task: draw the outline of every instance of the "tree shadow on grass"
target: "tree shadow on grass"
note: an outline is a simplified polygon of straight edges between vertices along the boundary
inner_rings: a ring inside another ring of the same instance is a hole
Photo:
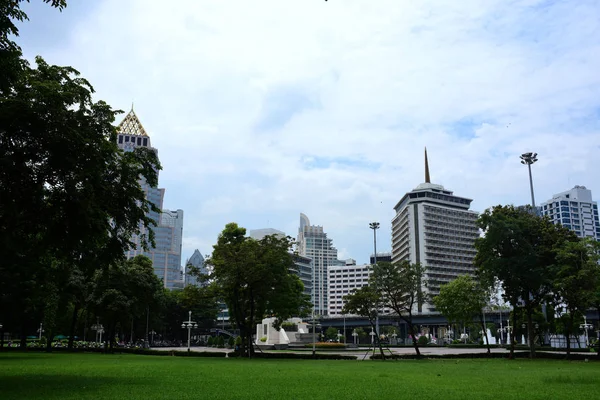
[[[143,385],[150,384],[149,380],[144,378],[137,378],[133,379],[129,378],[93,376],[81,376],[50,374],[39,375],[29,374],[23,374],[16,376],[0,376],[0,399],[4,400],[21,399],[50,399],[73,398],[92,398],[96,395],[99,397],[104,397],[103,389],[119,386]]]

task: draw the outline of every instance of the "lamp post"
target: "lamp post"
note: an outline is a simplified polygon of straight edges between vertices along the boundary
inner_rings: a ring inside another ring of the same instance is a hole
[[[42,334],[44,331],[43,327],[43,323],[40,323],[40,326],[38,330],[37,331],[39,334],[39,339],[41,342]]]
[[[352,333],[353,338],[354,340],[354,344],[357,345],[357,340],[358,334],[355,329],[354,329]]]
[[[344,335],[343,333],[344,340],[344,344],[346,344],[346,321],[345,314],[343,314],[343,329]]]
[[[377,259],[376,234],[377,230],[381,227],[379,222],[371,222],[370,224],[369,222],[369,226],[373,231],[374,237],[374,253],[373,266],[377,265]],[[376,311],[375,330],[377,335],[379,335],[379,311],[376,307]]]
[[[96,324],[93,324],[90,328],[96,332],[96,336],[95,340],[97,344],[98,342],[99,333],[101,335],[100,329],[103,333],[103,324],[102,326],[99,322],[99,317],[97,317],[97,319]],[[100,340],[101,342],[101,337]]]
[[[188,352],[190,352],[191,342],[191,329],[193,328],[197,328],[198,324],[194,321],[191,320],[192,312],[193,311],[189,311],[188,316],[189,316],[188,321],[184,321],[181,326],[183,329],[187,328],[188,332]]]
[[[521,160],[521,163],[528,166],[530,186],[531,196],[531,201],[534,212],[535,212],[535,201],[533,185],[532,174],[531,169],[531,165],[538,161],[537,157],[537,153],[527,152],[529,153],[525,153],[520,156]]]
[[[594,325],[587,323],[587,319],[585,315],[584,316],[584,323],[579,325],[580,329],[583,329],[585,333],[586,347],[589,347],[589,343],[588,330],[594,327],[592,326]]]
[[[148,333],[151,335],[151,343],[153,346],[154,339],[154,335],[157,333],[153,330]]]

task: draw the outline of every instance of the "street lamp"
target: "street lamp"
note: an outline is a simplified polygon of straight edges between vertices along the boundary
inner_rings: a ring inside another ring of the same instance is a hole
[[[354,344],[357,345],[357,341],[358,333],[357,334],[356,329],[354,329],[352,333]]]
[[[193,328],[197,328],[198,324],[194,321],[191,320],[192,312],[193,311],[189,311],[189,316],[188,321],[184,321],[181,326],[183,329],[187,328],[188,332],[188,352],[190,352],[191,340],[191,329]]]
[[[42,334],[45,330],[43,328],[43,323],[40,323],[40,326],[38,330],[37,331],[39,334],[39,339],[41,342]]]
[[[589,347],[589,343],[588,330],[594,327],[592,326],[594,325],[587,323],[587,319],[585,315],[584,316],[584,323],[579,325],[579,327],[585,331],[586,348],[587,347]]]
[[[153,346],[154,339],[154,335],[157,333],[153,330],[148,333],[151,335],[151,343]]]
[[[381,227],[379,222],[372,222],[370,223],[369,224],[369,228],[373,230],[374,238],[374,254],[373,265],[377,265],[377,257],[376,234],[377,230]],[[376,307],[376,315],[375,326],[376,334],[379,335],[379,311]]]
[[[101,337],[101,333],[105,330],[103,330],[103,324],[102,326],[99,322],[99,317],[97,317],[97,319],[96,324],[93,324],[90,328],[96,332],[96,338],[95,340],[97,344],[98,342],[99,333]],[[101,338],[100,337],[100,339],[101,342]]]
[[[531,169],[531,165],[538,161],[537,157],[537,153],[527,152],[529,153],[525,153],[520,156],[521,160],[521,163],[528,166],[530,186],[532,207],[535,213],[535,201],[533,185],[532,174]]]

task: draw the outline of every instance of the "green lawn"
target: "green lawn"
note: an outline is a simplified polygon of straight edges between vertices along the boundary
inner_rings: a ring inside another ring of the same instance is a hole
[[[598,398],[600,391],[600,363],[594,362],[485,360],[361,361],[287,360],[249,360],[126,355],[80,354],[39,354],[0,353],[0,399],[132,399],[270,399],[281,400],[300,399],[304,400],[321,399],[434,399],[439,400],[462,399],[587,399]]]

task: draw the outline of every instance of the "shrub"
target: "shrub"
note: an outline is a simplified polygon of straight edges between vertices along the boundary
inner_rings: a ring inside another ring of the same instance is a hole
[[[265,342],[267,341],[267,337],[265,336],[263,337],[262,338],[261,336],[260,341],[264,343]]]
[[[217,347],[219,348],[223,348],[224,346],[225,341],[224,340],[223,336],[218,336],[217,341]]]
[[[430,339],[426,336],[420,336],[418,339],[418,344],[422,346],[426,346],[430,341]]]
[[[229,337],[228,342],[229,347],[233,347],[235,343],[235,341],[233,337]]]
[[[315,348],[321,348],[342,349],[346,347],[346,345],[342,343],[324,342],[319,342],[315,344]],[[312,348],[314,344],[310,343],[305,345],[305,347],[310,348]]]
[[[214,344],[214,338],[211,336],[210,336],[207,341],[207,346],[210,347]]]

